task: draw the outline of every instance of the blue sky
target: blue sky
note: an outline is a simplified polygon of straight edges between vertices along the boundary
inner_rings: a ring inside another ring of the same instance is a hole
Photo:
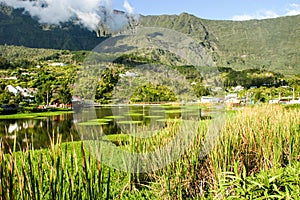
[[[179,0],[128,0],[128,1],[135,11],[135,13],[139,13],[145,15],[175,14],[179,14],[185,12],[196,15],[198,17],[208,19],[242,20],[255,19],[272,18],[282,16],[300,14],[300,0],[231,0],[185,0],[187,1]],[[124,10],[123,4],[123,0],[113,0],[113,8]]]

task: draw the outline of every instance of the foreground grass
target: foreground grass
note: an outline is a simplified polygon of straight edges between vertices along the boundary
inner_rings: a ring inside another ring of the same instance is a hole
[[[71,143],[65,143],[56,145],[52,145],[51,149],[33,150],[29,150],[6,154],[0,154],[0,199],[107,199],[124,197],[136,199],[147,198],[148,193],[142,191],[134,193],[127,189],[130,185],[130,176],[126,173],[111,169],[101,164],[98,160],[91,156],[84,146],[82,142],[73,142]]]
[[[300,189],[300,120],[299,109],[286,109],[281,106],[267,106],[263,105],[245,109],[229,115],[221,132],[214,146],[206,155],[199,157],[199,153],[203,150],[203,139],[208,129],[209,121],[201,122],[199,130],[194,142],[182,157],[175,162],[157,171],[140,174],[131,174],[112,169],[102,164],[86,150],[84,145],[80,142],[52,145],[51,149],[37,150],[29,150],[7,154],[0,153],[0,194],[3,199],[42,199],[121,199],[185,199],[190,198],[223,199],[299,199]],[[142,152],[165,145],[176,132],[176,123],[171,123],[161,134],[147,140],[133,141],[128,137],[123,135],[106,137],[110,140],[126,149]]]
[[[299,109],[286,109],[281,106],[262,105],[253,107],[246,108],[227,118],[225,125],[213,149],[204,157],[199,158],[199,154],[203,148],[202,144],[203,138],[201,131],[195,142],[181,159],[165,168],[154,173],[154,177],[158,177],[159,183],[158,185],[166,198],[178,198],[182,199],[189,198],[230,199],[273,198],[275,197],[285,199],[289,198],[294,199],[300,199],[299,194],[300,184],[294,176],[299,177],[300,146],[300,120]],[[294,187],[285,187],[289,184],[296,186]],[[267,179],[270,179],[268,184]],[[268,177],[264,179],[261,177]]]

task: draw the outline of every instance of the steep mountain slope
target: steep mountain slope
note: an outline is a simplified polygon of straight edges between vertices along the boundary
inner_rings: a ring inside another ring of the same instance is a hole
[[[273,19],[243,21],[239,22],[235,21],[207,20],[198,18],[186,13],[179,15],[143,16],[140,20],[139,26],[152,27],[163,27],[175,30],[186,34],[194,38],[199,44],[205,48],[215,62],[217,66],[227,67],[231,67],[235,69],[262,68],[286,74],[300,74],[300,15]],[[90,50],[106,38],[104,37],[97,37],[96,33],[88,30],[71,22],[58,26],[39,24],[37,20],[26,14],[20,9],[13,10],[13,9],[0,4],[0,44],[19,45],[30,47],[75,50]]]
[[[15,45],[21,45],[29,47],[42,48],[66,49],[73,50],[81,50],[85,49],[90,50],[94,48],[98,44],[106,38],[101,37],[101,38],[96,37],[96,33],[90,32],[89,30],[85,29],[78,25],[75,25],[71,23],[67,23],[60,26],[55,26],[43,25],[39,24],[37,20],[33,19],[30,15],[24,14],[22,9],[17,9],[13,10],[12,8],[0,5],[0,44]]]
[[[242,21],[230,21],[210,20],[200,19],[192,15],[184,13],[178,16],[173,15],[153,16],[146,16],[142,18],[141,25],[146,26],[163,27],[173,29],[189,35],[203,44],[216,62],[218,66],[229,66],[237,69],[256,68],[263,68],[287,74],[296,73],[300,73],[300,15],[296,16],[284,17],[273,19]]]

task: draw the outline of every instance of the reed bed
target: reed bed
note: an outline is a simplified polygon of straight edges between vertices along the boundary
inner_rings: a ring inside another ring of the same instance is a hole
[[[290,197],[292,199],[299,199],[300,184],[299,180],[300,170],[299,166],[300,158],[300,109],[286,109],[279,105],[261,105],[263,106],[247,107],[233,115],[229,115],[214,147],[205,157],[199,157],[199,153],[203,147],[202,142],[203,136],[207,131],[207,126],[202,126],[193,146],[175,163],[153,174],[161,183],[158,191],[167,198],[174,199],[198,198],[221,199],[234,198],[238,199],[269,198],[275,197],[285,199]],[[289,188],[283,185],[288,184],[295,186],[293,188]]]
[[[197,135],[193,143],[178,160],[163,168],[152,172],[133,174],[111,169],[100,162],[87,150],[81,142],[77,142],[62,144],[58,141],[52,141],[51,148],[42,150],[27,149],[23,151],[15,152],[13,147],[7,155],[0,150],[0,199],[111,199],[115,198],[134,199],[186,199],[190,198],[209,199],[300,199],[300,120],[299,109],[286,109],[279,105],[260,105],[262,106],[248,107],[227,116],[222,130],[219,134],[212,149],[206,155],[202,155],[204,140],[210,125],[210,120],[200,121]],[[161,132],[154,137],[143,140],[139,140],[121,136],[114,143],[121,145],[123,149],[145,153],[165,145],[174,137],[179,125],[171,121]]]

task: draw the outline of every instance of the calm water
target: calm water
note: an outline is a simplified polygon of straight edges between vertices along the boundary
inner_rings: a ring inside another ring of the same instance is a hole
[[[2,141],[2,144],[6,146],[7,150],[9,145],[12,148],[15,138],[17,143],[17,149],[24,148],[28,145],[33,146],[35,149],[49,147],[51,143],[51,139],[57,140],[58,136],[60,136],[62,142],[71,141],[73,136],[73,141],[80,140],[80,139],[74,126],[73,119],[73,114],[64,114],[56,116],[45,117],[30,119],[14,119],[0,120],[0,137]]]
[[[82,112],[78,118],[78,114],[64,114],[55,116],[30,119],[18,119],[0,120],[0,137],[5,148],[6,149],[13,146],[14,139],[16,139],[18,149],[24,148],[28,145],[32,146],[36,149],[49,147],[52,139],[57,140],[58,136],[60,136],[62,142],[67,142],[72,140],[77,141],[83,137],[77,132],[78,125],[83,126],[95,125],[100,126],[105,135],[123,133],[127,128],[133,124],[140,126],[156,126],[163,126],[166,120],[180,118],[199,118],[203,119],[203,115],[206,111],[199,108],[181,107],[170,106],[166,107],[158,106],[119,106],[117,107],[99,107],[90,109],[89,112]],[[85,117],[84,113],[87,113]]]

